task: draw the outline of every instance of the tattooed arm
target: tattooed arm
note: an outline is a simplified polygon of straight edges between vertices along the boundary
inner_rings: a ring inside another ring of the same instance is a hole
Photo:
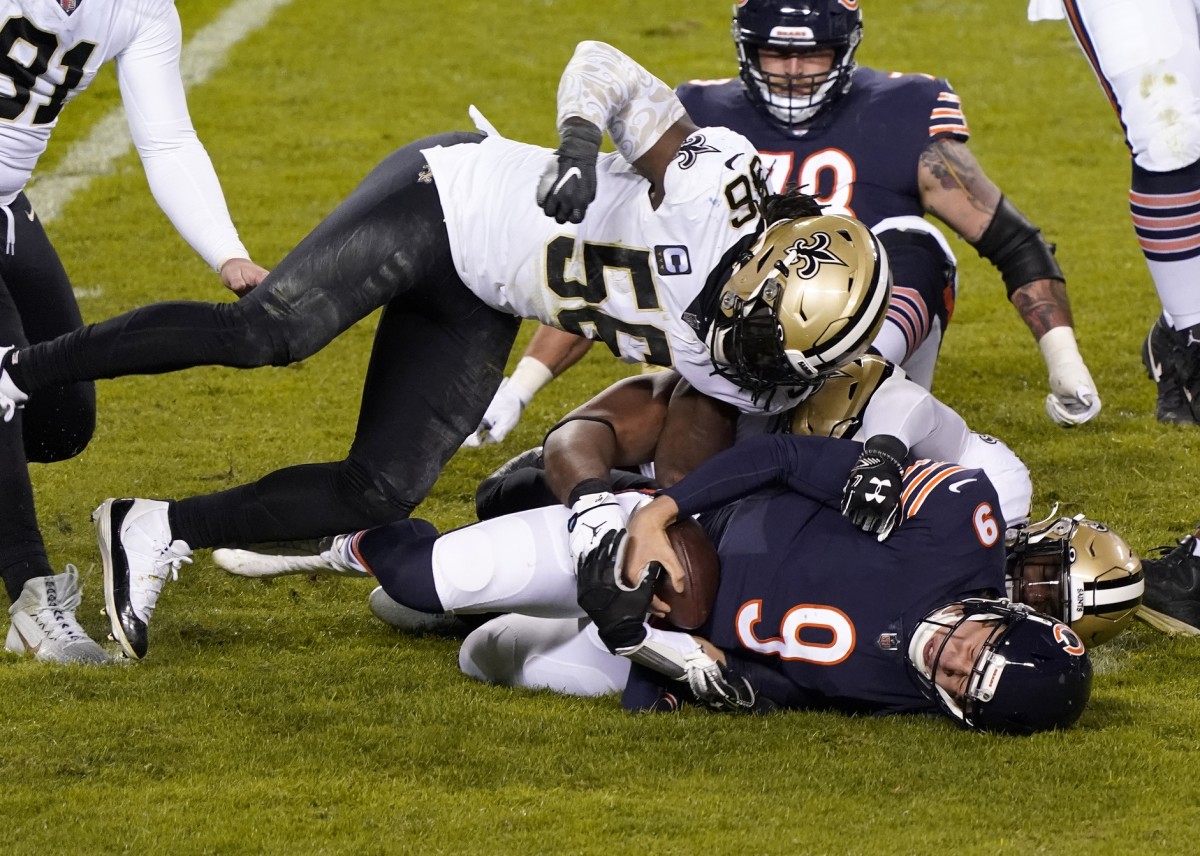
[[[978,244],[991,224],[1003,197],[1000,190],[986,175],[966,145],[960,141],[942,140],[933,143],[921,154],[919,165],[919,180],[921,199],[926,210],[941,220],[972,245]],[[1060,278],[1040,278],[1017,286],[1010,291],[1010,300],[1037,340],[1054,327],[1072,327],[1073,322],[1064,280]]]
[[[1053,256],[1053,248],[1043,240],[1039,230],[1007,201],[997,186],[987,177],[964,142],[941,139],[930,144],[920,155],[918,170],[919,190],[924,208],[952,228],[998,268],[1007,286],[1009,299],[1038,342],[1049,371],[1051,392],[1046,403],[1048,414],[1061,425],[1076,425],[1088,420],[1099,411],[1100,401],[1093,381],[1079,353],[1074,336],[1073,321],[1064,278]]]

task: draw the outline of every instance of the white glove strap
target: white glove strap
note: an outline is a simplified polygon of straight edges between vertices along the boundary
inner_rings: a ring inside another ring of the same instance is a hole
[[[704,653],[700,644],[690,635],[683,632],[662,630],[646,626],[647,635],[641,644],[632,648],[617,649],[617,653],[671,679],[681,681],[688,680],[690,670],[703,668],[706,663],[711,665],[715,662]]]
[[[632,59],[610,45],[597,41],[582,41],[561,76],[557,97],[557,121],[559,128],[569,117],[581,117],[608,131],[621,155],[631,164],[648,151],[686,112],[672,89]]]
[[[536,394],[542,388],[554,378],[553,372],[536,358],[526,356],[521,359],[512,374],[507,380],[507,386],[520,400],[523,406],[528,404]]]

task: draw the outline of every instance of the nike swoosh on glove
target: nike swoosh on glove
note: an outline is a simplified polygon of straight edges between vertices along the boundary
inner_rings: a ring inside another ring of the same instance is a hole
[[[595,197],[597,187],[596,164],[603,134],[597,126],[581,118],[573,117],[564,121],[560,131],[560,143],[553,159],[541,176],[537,190],[537,202],[544,212],[558,223],[581,223],[588,207]]]

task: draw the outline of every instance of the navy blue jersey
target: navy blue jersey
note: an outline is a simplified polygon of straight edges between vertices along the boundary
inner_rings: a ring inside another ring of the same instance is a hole
[[[788,697],[839,708],[888,712],[936,710],[908,676],[904,655],[909,636],[923,617],[946,603],[987,592],[996,597],[1004,592],[1004,528],[995,491],[983,471],[939,462],[920,461],[906,470],[901,525],[884,543],[859,530],[839,514],[842,489],[862,446],[846,440],[781,435],[753,438],[718,456],[667,491],[687,514],[718,508],[742,491],[754,491],[707,525],[721,559],[721,580],[710,621],[699,633],[736,657],[752,660],[786,678],[798,691]]]
[[[691,119],[700,125],[724,125],[744,135],[763,155],[764,168],[771,169],[770,184],[776,192],[789,183],[817,197],[830,213],[847,213],[871,226],[888,217],[924,214],[918,191],[917,175],[919,154],[935,139],[968,140],[969,133],[960,100],[946,80],[922,75],[896,74],[860,67],[855,70],[851,89],[795,136],[773,122],[747,98],[740,78],[721,81],[690,81],[676,90]]]

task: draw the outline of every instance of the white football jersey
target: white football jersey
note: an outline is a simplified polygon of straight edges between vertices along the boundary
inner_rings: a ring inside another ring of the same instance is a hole
[[[172,0],[81,0],[70,15],[54,0],[0,0],[0,205],[8,205],[23,190],[47,144],[63,107],[90,84],[103,64],[115,59],[122,98],[132,136],[144,163],[154,196],[185,239],[215,268],[230,257],[248,257],[235,232],[211,163],[196,137],[188,112],[178,65],[182,41],[180,22]]]
[[[687,319],[695,321],[693,304],[714,271],[732,261],[723,258],[739,241],[752,239],[760,223],[759,196],[753,176],[758,168],[758,153],[744,137],[724,128],[702,128],[687,138],[666,172],[664,201],[655,210],[650,201],[650,183],[618,154],[601,154],[597,167],[597,193],[581,224],[558,224],[536,205],[537,183],[554,156],[552,151],[490,134],[482,143],[425,149],[440,195],[457,271],[470,289],[492,307],[604,342],[622,360],[674,368],[700,391],[749,411],[761,409],[744,390],[715,374],[707,346]],[[783,407],[795,399],[772,402]]]

